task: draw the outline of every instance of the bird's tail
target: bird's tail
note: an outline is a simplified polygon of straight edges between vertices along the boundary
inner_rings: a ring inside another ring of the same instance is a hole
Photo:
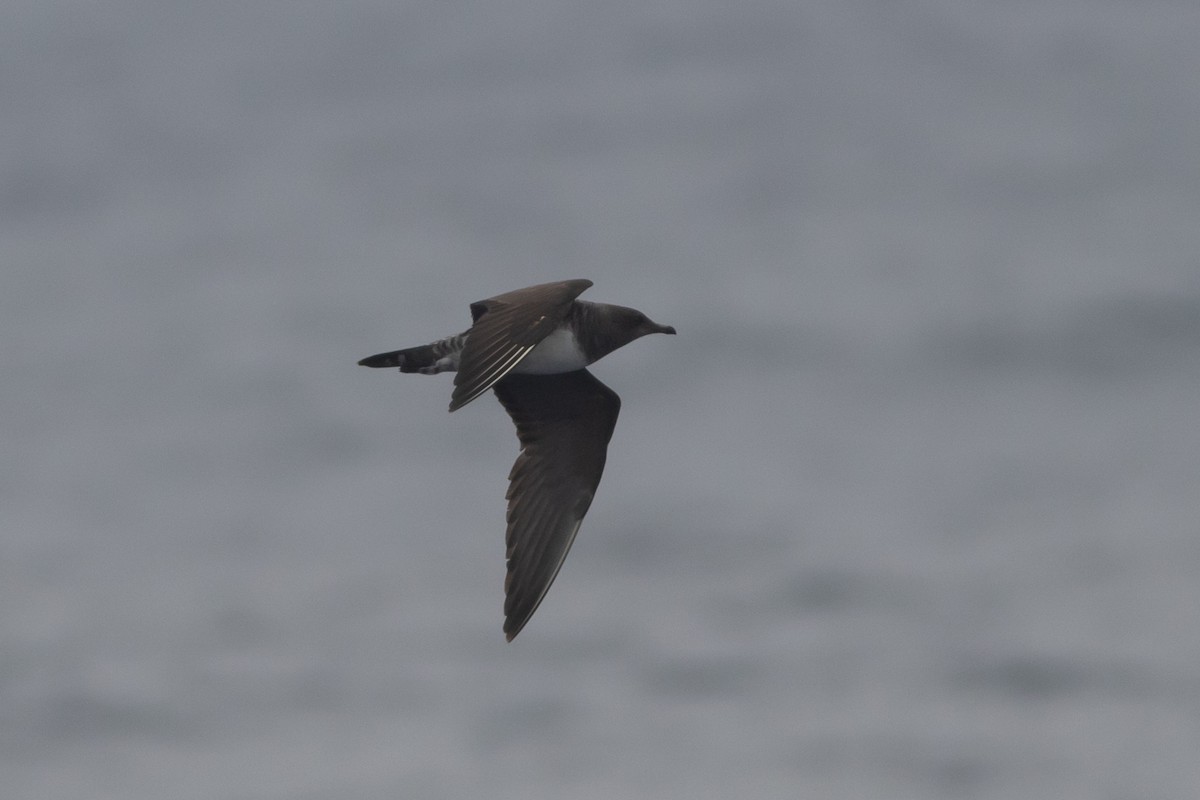
[[[466,340],[466,334],[462,333],[425,345],[377,354],[360,360],[359,365],[375,368],[383,368],[394,367],[405,373],[435,374],[446,371],[457,371],[459,356]]]

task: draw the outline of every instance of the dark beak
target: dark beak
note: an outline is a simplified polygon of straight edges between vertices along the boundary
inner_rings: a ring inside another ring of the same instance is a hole
[[[676,331],[674,327],[665,325],[652,324],[652,331],[650,332],[675,335]]]

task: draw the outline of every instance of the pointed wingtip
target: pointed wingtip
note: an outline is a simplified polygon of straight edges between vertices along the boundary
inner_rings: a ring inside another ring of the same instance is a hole
[[[528,616],[523,620],[519,620],[514,617],[506,617],[503,628],[505,636],[506,642],[512,642],[524,628],[525,624],[528,620]]]

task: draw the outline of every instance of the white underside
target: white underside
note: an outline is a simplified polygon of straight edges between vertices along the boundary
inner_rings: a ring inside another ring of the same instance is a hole
[[[444,356],[436,361],[432,366],[419,369],[422,374],[437,374],[446,371],[458,371],[460,351],[456,351],[451,354]]]
[[[556,374],[574,371],[585,368],[588,364],[573,335],[568,329],[560,328],[546,337],[527,355],[520,362],[512,371],[516,373],[533,374]]]

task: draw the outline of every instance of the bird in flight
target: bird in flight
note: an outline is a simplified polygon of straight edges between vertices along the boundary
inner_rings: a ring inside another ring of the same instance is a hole
[[[510,472],[507,497],[505,633],[508,641],[516,637],[538,607],[558,573],[590,505],[604,469],[606,454],[620,408],[620,397],[591,374],[585,367],[630,342],[651,333],[676,334],[674,327],[657,324],[635,309],[577,299],[593,282],[581,279],[539,284],[470,304],[473,324],[467,331],[421,346],[377,354],[357,362],[372,368],[398,367],[401,372],[428,374],[456,371],[449,409],[453,413],[491,388],[515,424],[521,450]]]

